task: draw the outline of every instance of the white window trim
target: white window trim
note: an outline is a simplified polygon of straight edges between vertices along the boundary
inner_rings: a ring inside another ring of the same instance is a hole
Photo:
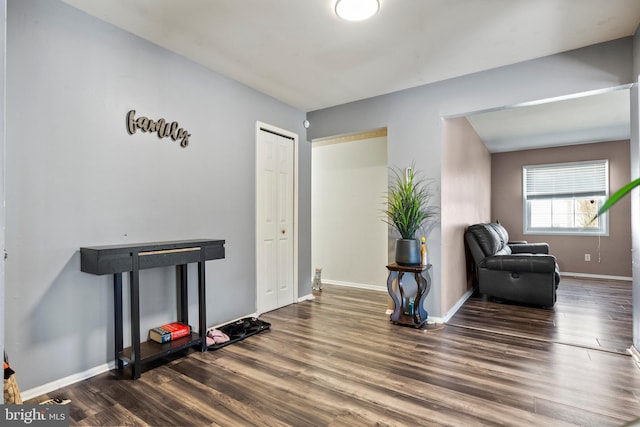
[[[530,218],[530,213],[527,207],[527,197],[526,170],[528,169],[547,167],[560,167],[564,165],[589,164],[604,162],[605,166],[606,191],[605,200],[609,195],[610,180],[609,167],[609,159],[595,159],[586,161],[557,163],[526,165],[522,166],[522,174],[521,172],[522,186],[523,218],[523,235],[557,235],[580,236],[599,236],[604,237],[609,236],[609,218],[608,213],[601,215],[602,226],[599,230],[580,228],[537,228],[533,229],[528,226]]]

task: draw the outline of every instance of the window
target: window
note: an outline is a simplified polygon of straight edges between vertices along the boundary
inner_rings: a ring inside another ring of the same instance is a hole
[[[552,234],[607,235],[607,214],[593,219],[608,195],[608,160],[556,164],[523,166],[524,234]]]

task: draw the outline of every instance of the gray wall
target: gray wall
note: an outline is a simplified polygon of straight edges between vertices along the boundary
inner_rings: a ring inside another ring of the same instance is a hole
[[[389,165],[406,166],[413,162],[430,177],[439,180],[441,173],[443,130],[442,117],[454,117],[477,111],[617,86],[632,81],[632,38],[626,38],[614,41],[441,82],[309,113],[308,117],[312,125],[308,132],[308,139],[324,137],[358,131],[387,127],[388,137]],[[442,287],[451,285],[441,282],[441,246],[448,243],[441,241],[440,228],[436,227],[431,233],[430,258],[433,265],[433,287],[427,302],[429,314],[436,317],[442,316],[448,307],[440,307]],[[465,288],[456,284],[456,288]]]
[[[304,113],[63,4],[48,0],[8,1],[7,90],[7,249],[10,256],[6,263],[6,346],[15,367],[22,392],[103,365],[113,360],[113,315],[112,278],[80,273],[79,247],[84,246],[197,238],[226,238],[226,259],[207,262],[207,324],[218,324],[256,311],[255,254],[255,128],[257,119],[300,134],[299,296],[311,293],[310,243],[310,144],[305,142]],[[141,272],[142,332],[175,318],[174,269],[168,268]],[[142,133],[128,135],[125,126],[125,115],[130,108],[149,118],[175,120],[192,134],[188,148],[181,148],[177,142]],[[197,325],[196,287],[193,279],[190,284],[191,324]],[[195,279],[195,266],[190,266],[189,275]]]
[[[5,296],[5,264],[3,251],[5,247],[5,210],[4,203],[0,203],[0,349],[4,354],[5,332],[5,318],[4,314]],[[5,100],[6,83],[5,81],[6,47],[6,0],[0,0],[0,99]],[[5,102],[0,103],[0,201],[5,201]],[[4,403],[4,399],[1,395],[0,404]]]

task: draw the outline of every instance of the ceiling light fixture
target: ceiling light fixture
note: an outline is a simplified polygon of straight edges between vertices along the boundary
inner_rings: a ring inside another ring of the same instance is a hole
[[[337,0],[335,7],[335,13],[341,18],[350,21],[361,21],[370,18],[376,14],[380,7],[378,0]]]

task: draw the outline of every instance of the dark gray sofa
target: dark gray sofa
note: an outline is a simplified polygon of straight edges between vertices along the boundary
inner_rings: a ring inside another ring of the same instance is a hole
[[[547,243],[510,242],[507,230],[500,223],[486,223],[469,226],[465,234],[465,239],[475,263],[479,290],[482,294],[503,300],[535,305],[550,307],[556,303],[556,292],[560,279],[559,269],[555,257],[549,254],[549,247]]]

